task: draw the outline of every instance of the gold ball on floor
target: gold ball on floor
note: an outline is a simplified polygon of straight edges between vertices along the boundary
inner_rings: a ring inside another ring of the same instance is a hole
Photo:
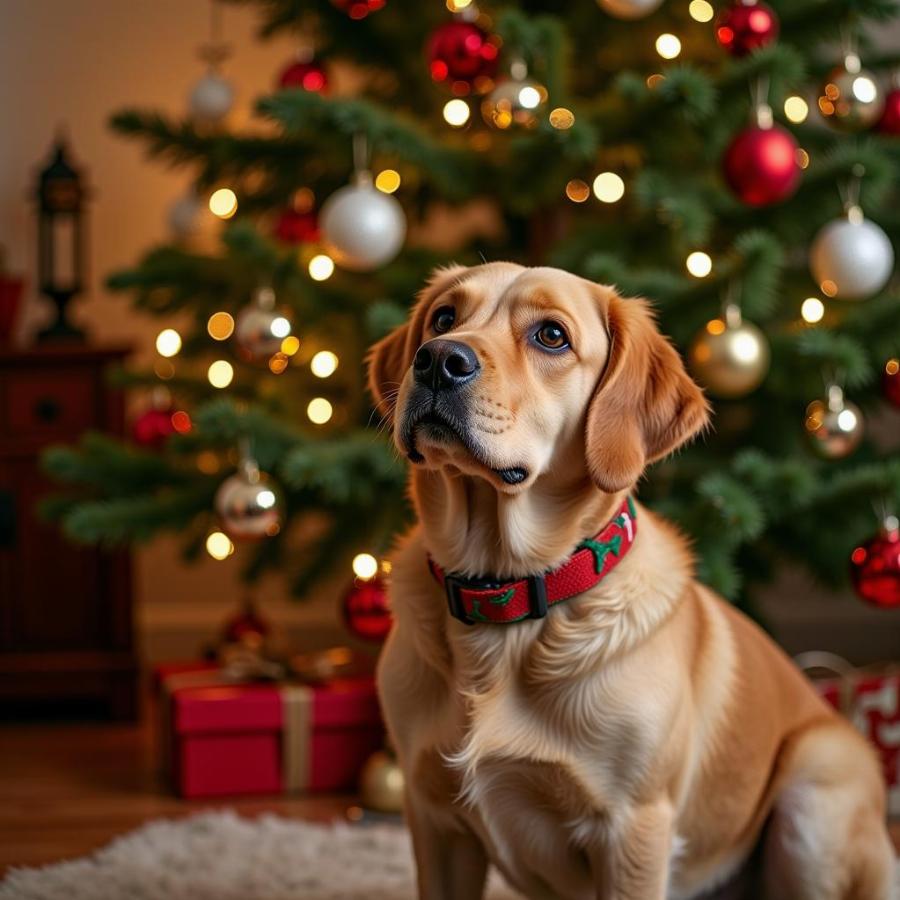
[[[360,778],[360,791],[364,807],[381,812],[400,813],[403,808],[404,775],[396,759],[390,753],[379,751],[370,756],[363,768]]]

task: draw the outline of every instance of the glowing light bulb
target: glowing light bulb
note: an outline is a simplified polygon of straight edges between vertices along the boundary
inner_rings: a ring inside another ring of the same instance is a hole
[[[595,195],[601,202],[608,203],[615,203],[623,197],[625,190],[624,182],[620,176],[613,172],[603,172],[596,176],[593,182],[593,190]]]
[[[714,7],[706,0],[692,0],[689,6],[689,15],[696,21],[703,23],[711,21],[714,15]]]
[[[231,218],[236,213],[238,206],[238,202],[235,193],[229,188],[220,188],[213,192],[209,200],[209,209],[215,215],[223,219]]]
[[[572,127],[575,121],[575,117],[572,111],[564,107],[557,107],[550,112],[549,117],[549,121],[552,127],[561,130],[566,130]]]
[[[307,407],[307,414],[309,418],[314,424],[321,425],[326,423],[332,418],[333,412],[332,404],[326,399],[321,397],[316,397],[311,400]]]
[[[801,307],[801,317],[808,323],[812,324],[821,321],[824,316],[825,310],[824,304],[818,297],[809,297],[802,302]]]
[[[686,263],[686,267],[689,273],[694,276],[700,278],[708,276],[712,269],[712,262],[711,258],[707,253],[700,251],[694,251],[687,256]]]
[[[174,329],[168,328],[161,331],[156,338],[156,348],[158,353],[165,358],[176,356],[182,346],[182,340],[180,334]]]
[[[458,128],[464,126],[468,121],[471,115],[471,111],[469,106],[463,99],[455,98],[448,101],[443,108],[443,117],[446,122],[452,126]]]
[[[312,358],[310,362],[310,367],[313,374],[317,377],[322,378],[326,378],[332,375],[338,366],[339,361],[337,356],[331,351],[324,350],[316,353]]]
[[[352,568],[355,575],[360,578],[368,580],[374,577],[378,571],[378,563],[375,557],[368,553],[360,553],[355,556],[352,561]]]
[[[300,341],[297,337],[292,335],[285,338],[281,344],[281,353],[289,357],[296,354],[300,347]]]
[[[291,325],[288,319],[283,316],[278,316],[273,319],[270,325],[271,334],[275,337],[279,338],[283,338],[289,335],[291,330]]]
[[[328,256],[324,254],[318,254],[309,261],[308,268],[309,274],[312,279],[319,282],[327,280],[333,274],[335,266],[333,260]]]
[[[784,112],[787,119],[792,123],[799,124],[805,121],[808,118],[809,108],[807,103],[801,96],[793,95],[786,98],[784,104]]]
[[[209,319],[207,325],[208,332],[213,339],[221,341],[230,337],[234,330],[234,319],[229,313],[222,311],[213,314]]]
[[[526,85],[519,90],[518,99],[521,106],[526,109],[535,109],[541,104],[541,94],[534,86]]]
[[[392,169],[386,169],[379,172],[375,179],[375,187],[379,190],[385,193],[390,194],[394,193],[399,187],[401,183],[401,178],[398,172]]]
[[[228,536],[224,533],[220,531],[215,531],[208,535],[205,546],[208,553],[212,558],[220,561],[225,559],[231,555],[234,551],[234,545]]]
[[[217,388],[225,388],[232,382],[234,371],[232,366],[227,360],[216,360],[209,366],[208,373],[208,379],[211,385]]]
[[[451,12],[458,12],[468,8],[471,4],[472,0],[446,0],[447,9]]]
[[[566,195],[572,202],[579,203],[583,203],[589,199],[591,191],[587,183],[580,179],[571,179],[566,186]]]
[[[655,45],[657,53],[663,58],[669,60],[676,58],[681,52],[681,42],[678,37],[673,34],[665,33],[659,36],[656,40]]]

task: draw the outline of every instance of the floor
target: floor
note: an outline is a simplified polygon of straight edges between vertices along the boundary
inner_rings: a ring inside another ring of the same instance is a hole
[[[185,816],[203,809],[226,806],[223,801],[182,801],[168,794],[158,776],[152,729],[146,724],[135,726],[112,724],[31,724],[23,725],[0,725],[0,874],[11,865],[34,865],[84,854],[151,818]],[[354,797],[322,796],[305,798],[263,798],[228,800],[227,805],[248,816],[267,811],[321,822],[343,817],[354,802]],[[892,824],[892,838],[900,850],[900,821]]]

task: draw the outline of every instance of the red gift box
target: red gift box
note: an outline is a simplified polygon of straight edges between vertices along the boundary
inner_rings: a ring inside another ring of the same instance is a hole
[[[801,655],[797,661],[805,671],[816,670],[837,674],[812,679],[820,696],[849,718],[854,725],[875,747],[881,759],[888,788],[888,804],[891,815],[900,816],[900,666],[884,666],[871,669],[856,670],[844,660],[831,654],[811,653]]]
[[[355,789],[361,767],[370,754],[383,746],[384,732],[372,676],[337,679],[313,686],[291,683],[232,682],[226,673],[214,666],[198,664],[159,667],[154,674],[161,689],[161,729],[168,774],[176,792],[186,798],[247,794],[337,791]]]

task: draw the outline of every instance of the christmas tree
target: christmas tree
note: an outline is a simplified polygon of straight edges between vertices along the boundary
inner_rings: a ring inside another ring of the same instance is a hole
[[[896,521],[889,517],[900,499],[900,455],[875,433],[896,428],[900,389],[900,297],[892,285],[892,238],[900,237],[896,167],[900,152],[900,93],[889,81],[900,55],[880,50],[871,38],[899,11],[893,0],[739,0],[714,7],[706,0],[526,0],[516,3],[361,0],[243,0],[258,8],[261,40],[286,31],[297,35],[298,57],[272,73],[277,89],[256,103],[257,125],[237,133],[227,127],[232,94],[222,47],[215,39],[205,50],[209,66],[181,120],[134,109],[115,114],[111,125],[163,162],[191,168],[196,189],[172,210],[173,240],[108,282],[161,321],[156,371],[122,376],[149,399],[129,444],[96,435],[47,455],[47,469],[72,488],[49,509],[75,539],[91,542],[137,541],[166,529],[183,533],[188,553],[226,556],[246,536],[247,578],[280,568],[298,596],[320,577],[356,557],[357,574],[370,574],[410,514],[404,498],[405,469],[373,415],[364,387],[365,348],[404,319],[412,299],[436,265],[504,259],[557,266],[654,301],[662,323],[715,403],[715,429],[687,451],[654,467],[640,487],[640,499],[675,520],[694,538],[701,578],[734,600],[786,558],[799,561],[832,583],[846,580],[851,553],[858,591],[875,603],[899,603]],[[175,315],[190,316],[192,328],[171,329]]]

